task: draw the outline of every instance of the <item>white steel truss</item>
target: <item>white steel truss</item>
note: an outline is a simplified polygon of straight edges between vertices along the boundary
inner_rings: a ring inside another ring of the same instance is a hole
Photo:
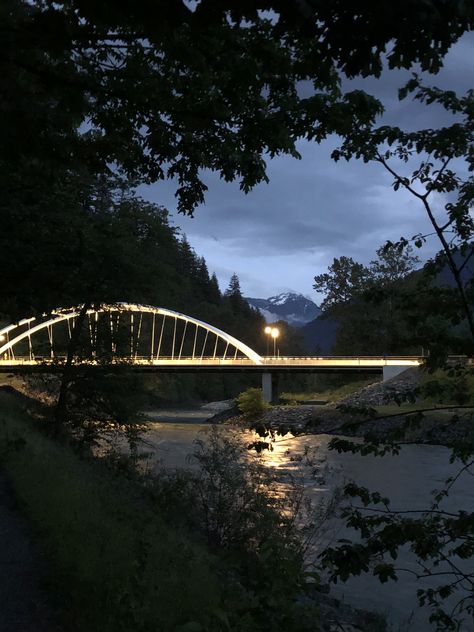
[[[239,340],[216,327],[192,317],[169,309],[140,304],[119,302],[114,304],[104,304],[96,309],[90,309],[87,313],[92,347],[97,338],[97,322],[99,314],[110,313],[110,329],[112,333],[118,325],[118,320],[123,313],[130,313],[130,356],[132,360],[137,357],[137,346],[141,331],[143,314],[151,314],[153,318],[151,357],[155,358],[155,336],[159,339],[156,358],[159,357],[164,325],[167,318],[174,319],[172,359],[179,363],[183,349],[185,335],[189,325],[194,325],[195,331],[190,335],[194,336],[193,347],[193,359],[198,359],[196,352],[197,329],[203,329],[205,333],[205,340],[200,357],[202,359],[209,334],[214,334],[216,338],[214,352],[215,357],[219,339],[225,343],[224,359],[229,346],[235,347],[235,358],[239,351],[255,365],[263,365],[263,358],[252,349]],[[51,357],[53,357],[53,327],[60,323],[67,322],[69,337],[71,330],[71,324],[80,315],[81,306],[71,308],[54,310],[40,322],[35,318],[26,319],[0,329],[0,359],[4,358],[15,359],[14,347],[27,338],[29,346],[30,360],[33,360],[31,348],[31,337],[39,331],[46,330],[51,346]],[[180,340],[176,342],[176,324],[178,320],[184,322],[184,329]],[[155,316],[162,316],[162,322],[160,332],[155,334]],[[133,317],[134,313],[139,314],[136,326]],[[115,321],[112,314],[117,313]]]

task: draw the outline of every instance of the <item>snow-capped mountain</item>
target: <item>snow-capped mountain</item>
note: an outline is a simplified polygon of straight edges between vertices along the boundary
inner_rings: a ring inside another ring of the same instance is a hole
[[[311,321],[320,314],[320,309],[314,302],[303,295],[291,292],[286,292],[266,299],[254,298],[247,297],[246,299],[250,305],[258,309],[265,318],[267,322],[273,322],[279,320],[283,320],[296,327],[300,327]]]

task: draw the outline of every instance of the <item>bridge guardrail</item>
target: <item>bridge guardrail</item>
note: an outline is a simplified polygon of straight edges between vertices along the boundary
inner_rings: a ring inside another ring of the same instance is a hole
[[[314,366],[318,365],[331,367],[344,366],[378,367],[398,365],[416,366],[423,362],[423,358],[419,356],[332,356],[292,357],[288,356],[282,357],[262,357],[262,363],[258,365],[248,358],[192,357],[185,357],[177,358],[172,356],[156,358],[152,358],[144,356],[136,356],[131,358],[127,357],[88,359],[75,363],[87,366],[107,365],[178,366],[256,366],[269,367]],[[66,356],[58,356],[51,358],[37,356],[32,359],[28,357],[18,357],[14,359],[8,358],[0,359],[0,366],[59,366],[65,363]]]

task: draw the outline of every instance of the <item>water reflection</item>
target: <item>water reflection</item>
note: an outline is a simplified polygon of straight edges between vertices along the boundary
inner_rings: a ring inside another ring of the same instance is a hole
[[[428,507],[431,491],[440,487],[447,478],[457,472],[459,466],[449,463],[450,450],[441,446],[409,445],[403,447],[399,456],[377,457],[335,453],[327,448],[332,436],[323,435],[307,437],[295,437],[288,435],[274,442],[273,451],[264,451],[259,458],[267,465],[276,469],[284,477],[289,474],[302,478],[311,497],[317,501],[345,482],[351,480],[374,491],[379,491],[390,498],[392,509],[419,509]],[[402,573],[397,583],[380,584],[372,575],[364,575],[333,587],[335,595],[356,606],[380,611],[388,616],[394,630],[423,632],[434,629],[427,623],[429,611],[417,609],[416,590],[433,584],[429,579],[421,581],[407,573]],[[209,429],[209,424],[191,423],[151,423],[147,441],[147,450],[151,452],[154,462],[170,468],[193,467],[187,457],[193,450],[193,441],[201,433]],[[468,477],[464,477],[452,490],[445,504],[446,510],[474,510],[474,489]],[[326,534],[320,539],[325,546],[341,537],[355,538],[356,534],[345,527],[341,520],[335,518],[330,521]],[[416,570],[416,565],[413,557],[407,549],[400,551],[398,566]],[[243,433],[242,440],[248,443],[255,437],[250,433]],[[304,456],[311,451],[313,456],[310,461]],[[466,631],[474,628],[464,627]],[[324,477],[319,476],[324,471]]]

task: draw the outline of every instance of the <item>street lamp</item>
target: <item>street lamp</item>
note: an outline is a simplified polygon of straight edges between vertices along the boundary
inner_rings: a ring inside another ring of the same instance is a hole
[[[274,357],[276,357],[276,339],[277,339],[279,335],[279,331],[278,328],[271,328],[271,335],[273,339],[273,345]]]
[[[264,328],[264,332],[267,336],[267,347],[266,354],[268,357],[269,353],[269,336],[270,336],[272,331],[272,327],[268,326],[267,326]]]

